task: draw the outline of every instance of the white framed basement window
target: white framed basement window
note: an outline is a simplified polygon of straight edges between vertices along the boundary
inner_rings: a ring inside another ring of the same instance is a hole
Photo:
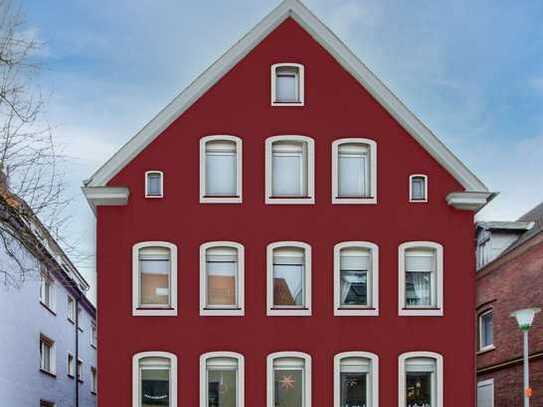
[[[200,360],[200,407],[244,407],[244,376],[244,359],[243,355],[232,352],[212,352],[201,355]]]
[[[355,406],[378,407],[379,385],[378,356],[372,353],[366,352],[355,351],[336,354],[334,358],[334,407]]]
[[[311,407],[311,357],[307,354],[299,352],[279,352],[268,355],[267,360],[267,407]]]
[[[428,177],[423,174],[414,174],[409,176],[409,202],[414,203],[423,203],[428,202]]]
[[[51,375],[56,376],[56,350],[55,341],[46,336],[42,334],[40,336],[40,370]]]
[[[332,203],[337,204],[377,204],[377,144],[374,140],[363,138],[344,138],[336,140],[332,143]]]
[[[265,200],[266,204],[314,204],[315,200],[314,191],[314,140],[309,137],[297,135],[282,135],[266,138],[266,166],[266,195]]]
[[[154,170],[150,171],[145,171],[145,198],[163,198],[164,194],[164,188],[163,184],[164,176],[162,171]]]
[[[271,106],[304,106],[304,67],[302,64],[292,63],[279,63],[271,66]]]
[[[398,301],[399,307],[399,315],[406,316],[443,316],[443,246],[439,243],[424,241],[405,242],[399,246],[399,275],[398,279],[399,283]]]
[[[212,135],[201,138],[200,142],[200,203],[242,203],[242,140],[238,137],[230,135]]]
[[[431,352],[408,352],[399,356],[399,407],[417,407],[421,406],[430,407],[443,407],[443,357],[439,354]]]
[[[267,248],[267,316],[311,316],[311,246],[305,242],[283,241],[269,244]]]
[[[334,316],[379,316],[379,272],[378,268],[379,250],[375,243],[361,241],[340,242],[334,246]]]
[[[169,242],[157,241],[149,241],[135,244],[132,251],[133,263],[133,316],[177,316],[177,246]]]
[[[493,309],[487,309],[478,314],[478,326],[479,348],[479,352],[483,352],[495,349],[493,338],[493,316],[494,314]]]
[[[156,405],[159,401],[161,406],[177,407],[177,358],[174,354],[166,352],[157,352],[152,351],[138,353],[133,356],[133,378],[132,382],[133,396],[133,407],[146,407],[152,405]]]
[[[207,242],[200,246],[200,315],[213,316],[244,316],[244,247],[239,243],[226,241]]]

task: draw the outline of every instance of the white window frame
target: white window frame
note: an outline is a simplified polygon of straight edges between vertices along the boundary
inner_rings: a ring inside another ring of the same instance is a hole
[[[244,356],[238,353],[222,351],[211,352],[200,355],[200,407],[208,407],[208,384],[207,363],[208,359],[217,358],[228,358],[236,360],[237,364],[237,400],[236,407],[245,407],[245,385]]]
[[[243,167],[243,144],[241,138],[231,135],[211,135],[200,138],[200,178],[199,182],[200,198],[200,203],[242,203],[243,197],[242,187]],[[229,141],[235,143],[236,155],[236,183],[237,195],[232,197],[206,196],[206,144],[213,141]]]
[[[132,403],[133,407],[140,407],[140,360],[146,358],[164,358],[170,360],[170,407],[177,407],[177,357],[173,353],[158,351],[147,351],[138,353],[133,356],[132,371]]]
[[[67,307],[67,318],[71,323],[75,323],[76,307],[76,303],[75,299],[72,295],[68,294],[67,295],[67,301],[66,299]]]
[[[411,241],[400,244],[398,250],[398,315],[403,316],[444,316],[444,311],[443,287],[444,273],[444,250],[442,245],[438,243],[429,241]],[[415,248],[435,250],[436,258],[435,283],[436,308],[405,308],[405,254],[406,250]]]
[[[75,358],[73,354],[69,352],[68,351],[67,358],[67,374],[71,379],[75,378],[75,371],[76,367]]]
[[[76,366],[76,375],[78,382],[83,383],[84,379],[83,381],[84,374],[83,376],[83,360],[80,358],[79,357],[75,366]]]
[[[422,351],[417,351],[413,352],[402,353],[399,357],[399,366],[398,370],[399,374],[398,379],[398,407],[405,407],[406,403],[405,397],[406,389],[406,360],[414,358],[430,358],[435,360],[436,371],[435,374],[435,393],[436,402],[434,407],[443,407],[443,355],[434,352]]]
[[[349,352],[344,352],[334,355],[334,407],[341,407],[341,384],[340,380],[341,366],[341,361],[346,358],[362,358],[370,361],[370,377],[371,382],[370,393],[371,407],[379,407],[379,359],[377,355],[373,353],[360,351],[351,351]]]
[[[481,387],[491,386],[492,392],[492,403],[491,407],[494,407],[495,405],[495,392],[494,379],[486,379],[488,380],[479,381],[477,384],[477,392],[478,393],[478,389]],[[476,400],[478,396],[478,395],[479,394],[476,394]]]
[[[244,259],[245,255],[244,246],[238,242],[226,241],[215,241],[203,243],[200,247],[200,316],[243,316],[245,312],[244,301],[245,284],[244,281]],[[206,250],[216,247],[228,247],[236,250],[238,259],[238,267],[236,279],[236,285],[238,306],[230,308],[211,308],[207,307],[207,273]]]
[[[409,202],[412,203],[427,203],[429,194],[428,187],[428,176],[424,174],[413,174],[409,176]],[[423,178],[424,180],[424,190],[425,194],[424,199],[414,199],[413,196],[413,189],[412,191],[413,183],[413,178]]]
[[[95,322],[91,322],[90,339],[90,345],[94,348],[96,349],[97,347],[97,326]]]
[[[281,107],[304,106],[305,102],[305,95],[304,97],[305,89],[305,72],[304,65],[297,63],[279,63],[271,65],[271,105],[274,106]],[[276,76],[278,68],[285,68],[283,67],[292,68],[298,68],[298,102],[278,102],[276,98]]]
[[[348,241],[339,243],[334,246],[334,316],[379,316],[379,248],[375,243],[364,241]],[[368,294],[371,300],[369,307],[356,307],[342,308],[341,304],[340,259],[341,249],[356,248],[369,250],[371,259],[371,267],[369,279],[370,285]]]
[[[315,181],[314,168],[315,164],[314,144],[314,140],[310,137],[299,135],[278,135],[266,139],[265,144],[265,204],[315,204]],[[306,143],[307,147],[307,172],[306,176],[307,186],[307,197],[299,198],[281,198],[283,197],[274,198],[272,185],[273,169],[272,163],[273,155],[273,143],[278,142],[289,142]]]
[[[267,316],[311,316],[312,312],[312,308],[311,299],[312,299],[311,274],[312,256],[311,247],[308,243],[296,241],[281,241],[268,244],[267,249],[267,302]],[[305,262],[304,267],[304,308],[275,308],[273,302],[274,298],[273,269],[273,257],[274,249],[289,247],[304,249],[304,258]]]
[[[377,204],[377,193],[378,189],[377,180],[377,144],[375,140],[364,138],[343,138],[335,140],[332,144],[332,204]],[[369,183],[370,197],[352,198],[339,198],[339,170],[338,166],[339,162],[339,147],[343,144],[357,144],[366,145],[369,149]]]
[[[132,316],[178,316],[177,307],[177,261],[177,246],[173,243],[162,241],[145,241],[133,244],[132,255],[133,292],[132,295],[133,299]],[[170,250],[171,273],[170,278],[170,307],[162,309],[147,309],[140,307],[139,300],[140,287],[139,270],[139,250],[146,247],[162,247]]]
[[[267,407],[274,407],[274,362],[276,359],[287,358],[298,358],[304,360],[304,390],[303,388],[304,400],[303,407],[311,407],[312,405],[311,399],[312,393],[312,377],[311,368],[312,360],[310,355],[302,352],[294,351],[285,351],[281,352],[277,352],[267,355]]]
[[[46,272],[42,272],[40,276],[40,301],[43,306],[56,315],[56,293],[55,280],[50,274]],[[48,284],[49,293],[48,291],[49,299],[49,303],[46,303],[44,298],[47,287],[45,283],[47,280]]]
[[[56,342],[46,335],[40,333],[40,340],[39,345],[41,349],[43,342],[47,342],[51,345],[49,346],[50,350],[50,370],[45,369],[43,365],[43,351],[40,352],[41,357],[40,358],[40,370],[51,375],[56,376]]]
[[[90,369],[91,371],[91,384],[90,382],[91,392],[93,394],[97,394],[97,368],[93,366],[92,365]]]
[[[159,198],[163,198],[164,196],[164,174],[162,171],[156,170],[150,170],[145,172],[145,198],[154,199]],[[148,175],[152,175],[150,174],[159,174],[160,176],[160,194],[158,195],[150,195],[148,189]]]
[[[494,340],[494,328],[492,333],[493,339],[491,344],[483,347],[483,327],[482,320],[483,316],[488,314],[492,314],[492,319],[494,323],[494,308],[487,308],[478,314],[478,353],[481,353],[495,349]]]

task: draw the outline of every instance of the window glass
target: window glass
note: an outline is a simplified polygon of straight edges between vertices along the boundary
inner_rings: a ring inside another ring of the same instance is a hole
[[[236,248],[226,247],[215,247],[206,250],[207,291],[207,306],[217,307],[224,306],[236,306],[238,302],[237,297],[238,254]]]
[[[140,284],[140,306],[168,306],[170,303],[170,288],[171,258],[169,249],[161,247],[146,247],[139,250]]]
[[[341,402],[340,407],[371,407],[369,395],[369,384],[370,362],[366,359],[352,357],[354,358],[345,358],[341,360],[340,367],[340,380],[341,392],[340,396]]]
[[[206,188],[205,192],[207,196],[237,196],[237,168],[236,145],[234,141],[220,140],[208,141],[206,144],[206,171],[205,169],[206,178],[205,182]]]
[[[406,407],[435,407],[435,373],[435,360],[428,358],[418,358],[414,359],[408,359],[406,362]]]
[[[54,364],[53,357],[53,348],[54,342],[47,338],[42,336],[40,339],[40,368],[45,371],[53,373],[53,368]]]
[[[353,143],[339,145],[338,152],[338,175],[339,179],[338,186],[338,191],[339,197],[365,197],[369,196],[369,149],[366,145]]]
[[[425,200],[426,198],[426,180],[424,177],[416,176],[411,179],[412,184],[411,186],[412,200]]]
[[[292,366],[274,366],[274,406],[279,407],[304,407],[304,366],[303,361],[298,360],[294,360]],[[275,363],[284,361],[282,359],[278,359]]]
[[[431,249],[408,249],[405,253],[405,273],[406,307],[436,307],[434,290],[435,282],[436,257],[435,250]]]
[[[494,407],[494,384],[492,383],[481,385],[480,383],[477,388],[477,407]]]
[[[144,358],[140,360],[140,398],[141,407],[170,406],[170,360],[163,358]]]
[[[147,173],[147,195],[150,196],[160,196],[162,193],[162,174],[155,172],[151,173]]]
[[[369,297],[370,261],[370,250],[361,248],[347,248],[340,251],[340,306],[366,306],[370,304]]]
[[[68,296],[67,299],[67,306],[68,310],[67,311],[68,315],[68,319],[72,320],[70,321],[75,321],[75,301],[72,296]]]
[[[303,306],[305,290],[304,284],[305,276],[305,250],[298,248],[279,248],[273,250],[273,304],[278,307],[285,306]]]
[[[46,275],[42,274],[41,278],[40,293],[40,299],[43,304],[52,309],[53,303],[53,283],[50,277]]]
[[[69,354],[68,357],[68,375],[73,376],[74,376],[75,372],[74,367],[74,359],[73,355]]]
[[[237,361],[227,358],[214,358],[212,359],[208,359],[207,366],[208,405],[208,407],[237,407]]]
[[[276,197],[292,197],[307,196],[307,144],[303,142],[278,141],[273,143],[272,148],[272,195]]]
[[[97,374],[96,368],[92,367],[91,368],[91,391],[95,393],[97,388]]]
[[[485,313],[481,315],[480,319],[481,329],[480,333],[481,335],[481,347],[485,347],[493,345],[493,314],[491,311]]]
[[[283,103],[294,103],[299,102],[299,69],[296,67],[290,67],[286,66],[276,68],[276,102]]]

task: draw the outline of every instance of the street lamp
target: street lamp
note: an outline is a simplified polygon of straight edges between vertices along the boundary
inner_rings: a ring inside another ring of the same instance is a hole
[[[542,310],[539,308],[530,308],[516,311],[511,314],[511,317],[514,317],[516,319],[520,329],[523,331],[524,337],[524,345],[523,349],[524,353],[524,407],[529,407],[529,399],[531,395],[531,390],[529,386],[529,382],[528,339],[528,332],[531,327],[536,313],[538,313]]]

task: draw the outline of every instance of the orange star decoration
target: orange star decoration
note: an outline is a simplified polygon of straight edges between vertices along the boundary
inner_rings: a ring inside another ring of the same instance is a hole
[[[532,388],[530,387],[529,387],[525,389],[525,393],[526,397],[530,397],[529,398],[533,396],[533,392],[534,393]]]
[[[287,390],[294,389],[296,381],[291,375],[287,376],[283,376],[279,382],[281,385],[282,389]]]

